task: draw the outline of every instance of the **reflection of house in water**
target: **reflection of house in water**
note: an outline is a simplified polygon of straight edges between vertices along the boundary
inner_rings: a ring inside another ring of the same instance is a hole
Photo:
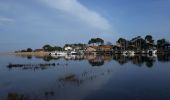
[[[169,62],[170,60],[170,55],[169,54],[165,55],[167,54],[163,55],[157,55],[158,61],[163,62]]]
[[[144,64],[148,67],[152,67],[155,61],[156,61],[156,57],[152,56],[142,55],[136,55],[132,57],[131,55],[131,57],[127,56],[119,55],[113,55],[113,59],[119,62],[120,65],[121,63],[121,65],[125,64],[129,62],[131,62],[136,65],[141,66]]]
[[[104,65],[104,62],[107,61],[111,61],[112,60],[112,56],[104,55],[86,55],[85,58],[89,61],[90,65],[95,66],[100,66]]]

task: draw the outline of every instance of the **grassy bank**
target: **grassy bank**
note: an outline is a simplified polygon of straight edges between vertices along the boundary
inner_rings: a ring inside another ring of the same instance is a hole
[[[49,54],[49,52],[18,52],[13,54],[16,54],[14,55],[21,56],[31,56],[42,57],[50,55]]]

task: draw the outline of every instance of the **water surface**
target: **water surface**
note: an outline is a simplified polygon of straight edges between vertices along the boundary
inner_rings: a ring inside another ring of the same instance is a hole
[[[149,56],[145,55],[140,55],[132,57],[126,57],[121,55],[107,56],[96,56],[92,55],[84,56],[68,56],[63,58],[57,57],[54,58],[50,57],[38,57],[24,56],[4,55],[0,55],[0,100],[170,100],[170,65],[170,55]],[[16,64],[27,65],[25,66],[19,66],[9,67],[9,64]],[[39,64],[56,64],[52,66],[39,66]]]

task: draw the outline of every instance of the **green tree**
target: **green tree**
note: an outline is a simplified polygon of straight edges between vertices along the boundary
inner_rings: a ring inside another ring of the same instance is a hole
[[[149,42],[150,43],[154,43],[154,41],[151,35],[146,35],[145,40]]]
[[[92,44],[96,43],[96,39],[93,38],[89,40],[88,44]]]
[[[52,46],[48,44],[47,44],[42,47],[45,51],[48,51],[52,49]]]
[[[104,40],[100,38],[96,38],[96,43],[99,45],[103,45],[104,44]]]
[[[27,52],[32,52],[33,50],[31,48],[27,48]]]
[[[92,45],[96,44],[100,45],[104,44],[104,40],[100,38],[91,38],[88,43],[89,44],[94,44]]]
[[[121,45],[122,49],[126,49],[127,47],[127,43],[128,41],[127,40],[123,38],[119,38],[117,42],[117,43]]]
[[[62,47],[56,46],[52,47],[53,49],[53,51],[62,51]]]

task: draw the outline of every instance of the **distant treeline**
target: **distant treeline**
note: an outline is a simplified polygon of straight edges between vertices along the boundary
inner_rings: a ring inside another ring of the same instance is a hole
[[[124,38],[120,38],[117,40],[115,45],[119,45],[118,44],[122,46],[122,47],[126,49],[129,46],[136,44],[141,44],[138,46],[141,46],[141,48],[146,48],[147,45],[145,44],[148,43],[152,44],[158,49],[164,49],[164,45],[168,45],[169,47],[170,43],[169,40],[163,39],[165,38],[161,39],[160,39],[155,42],[155,41],[151,35],[146,35],[146,37],[144,39],[139,36],[136,37],[131,39],[132,40],[127,40]],[[65,44],[63,47],[59,46],[52,46],[49,44],[44,45],[41,49],[37,49],[33,50],[32,48],[29,48],[17,51],[15,52],[31,52],[36,51],[34,52],[39,51],[63,51],[65,47],[69,47],[67,46],[73,47],[77,47],[84,48],[86,46],[90,45],[94,46],[103,45],[114,45],[110,42],[106,42],[105,44],[105,41],[101,38],[91,38],[88,42],[87,44],[81,43],[69,44]]]

